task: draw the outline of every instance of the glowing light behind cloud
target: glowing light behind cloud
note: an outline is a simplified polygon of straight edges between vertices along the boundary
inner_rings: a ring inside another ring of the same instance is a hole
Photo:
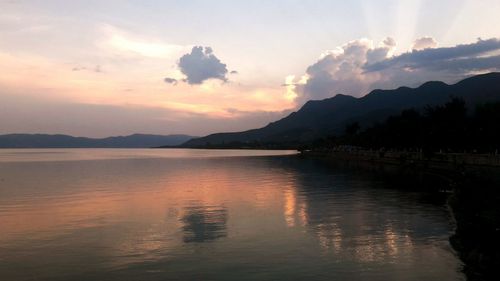
[[[111,36],[111,37],[107,43],[112,47],[118,50],[126,51],[130,51],[146,57],[169,58],[183,50],[183,46],[173,45],[167,45],[156,43],[136,41],[129,39],[117,34],[116,34]]]

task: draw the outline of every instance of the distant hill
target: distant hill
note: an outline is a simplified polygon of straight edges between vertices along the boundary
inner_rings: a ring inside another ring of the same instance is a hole
[[[442,104],[449,100],[451,96],[464,99],[468,107],[472,108],[478,104],[494,101],[500,101],[500,73],[490,73],[476,76],[465,79],[453,85],[435,81],[427,82],[416,88],[401,87],[393,90],[375,90],[360,98],[356,98],[340,94],[328,99],[308,101],[301,109],[285,117],[262,128],[232,133],[219,133],[200,138],[191,139],[181,146],[186,147],[208,147],[255,146],[272,143],[292,146],[298,143],[312,140],[322,136],[343,133],[346,124],[356,121],[363,127],[371,126],[375,122],[382,121],[391,115],[397,114],[402,110],[410,108],[420,109],[428,105]]]
[[[103,138],[97,139],[98,138],[75,137],[67,135],[31,134],[9,134],[5,135],[0,135],[0,148],[143,148],[163,146],[165,145],[172,146],[179,145],[194,137],[185,135],[159,135],[137,134],[126,136],[120,136]]]

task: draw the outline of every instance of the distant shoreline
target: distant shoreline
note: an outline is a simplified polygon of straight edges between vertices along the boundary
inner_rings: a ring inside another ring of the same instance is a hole
[[[500,167],[500,154],[470,153],[434,153],[426,155],[421,152],[395,151],[368,150],[353,149],[351,150],[327,150],[323,151],[309,150],[300,151],[303,156],[320,156],[329,157],[346,160],[368,161],[386,164],[420,166],[427,168],[443,169],[447,170],[461,168],[464,166],[471,166],[478,167],[485,166]]]
[[[69,135],[55,134],[6,134],[0,136],[0,148],[8,148],[12,149],[17,148],[98,148],[147,148],[167,145],[168,146],[178,146],[189,140],[195,136],[183,135],[161,135],[139,134],[134,134],[126,136],[115,136],[103,138],[99,138],[77,137]]]

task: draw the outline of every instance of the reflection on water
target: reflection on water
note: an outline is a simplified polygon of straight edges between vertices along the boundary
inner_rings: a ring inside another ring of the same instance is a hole
[[[330,168],[316,161],[286,157],[251,157],[252,152],[224,151],[177,151],[161,150],[162,156],[151,155],[151,150],[57,150],[31,151],[34,161],[19,151],[0,151],[0,280],[329,280],[463,280],[459,262],[447,242],[452,230],[446,208],[420,200],[419,195],[386,188],[386,184],[356,172]],[[262,156],[265,152],[254,152],[256,156]]]
[[[226,237],[227,210],[222,207],[213,207],[191,206],[186,208],[185,214],[182,219],[183,224],[184,224],[182,228],[184,233],[183,240],[185,243],[196,242],[208,242],[219,238]]]

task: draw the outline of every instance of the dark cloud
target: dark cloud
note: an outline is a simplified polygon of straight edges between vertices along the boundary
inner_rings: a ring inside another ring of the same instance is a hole
[[[465,72],[478,71],[491,70],[495,71],[500,69],[500,56],[489,56],[487,57],[479,57],[465,58],[443,61],[438,61],[430,63],[426,66],[427,69],[439,71],[445,71],[461,73]]]
[[[165,79],[164,77],[164,82],[167,82],[165,83],[176,85],[178,83],[177,79],[166,77]]]
[[[209,79],[218,79],[223,81],[227,81],[226,75],[228,72],[226,65],[221,62],[214,54],[212,49],[209,47],[196,46],[192,48],[191,53],[186,54],[181,57],[178,64],[179,70],[187,77],[183,80],[192,85],[200,84]]]
[[[234,70],[233,70],[229,73],[232,74],[238,74],[238,71]]]
[[[479,56],[490,52],[500,50],[500,40],[496,38],[491,38],[493,39],[483,40],[479,39],[476,43],[459,45],[453,47],[437,48],[433,49],[429,48],[406,53],[387,59],[383,61],[371,64],[367,64],[365,68],[367,72],[380,71],[391,68],[424,69],[439,63],[449,63],[454,61],[452,60],[459,60],[467,58],[466,62],[463,66],[471,65],[471,62],[474,58],[484,62],[484,58]]]

